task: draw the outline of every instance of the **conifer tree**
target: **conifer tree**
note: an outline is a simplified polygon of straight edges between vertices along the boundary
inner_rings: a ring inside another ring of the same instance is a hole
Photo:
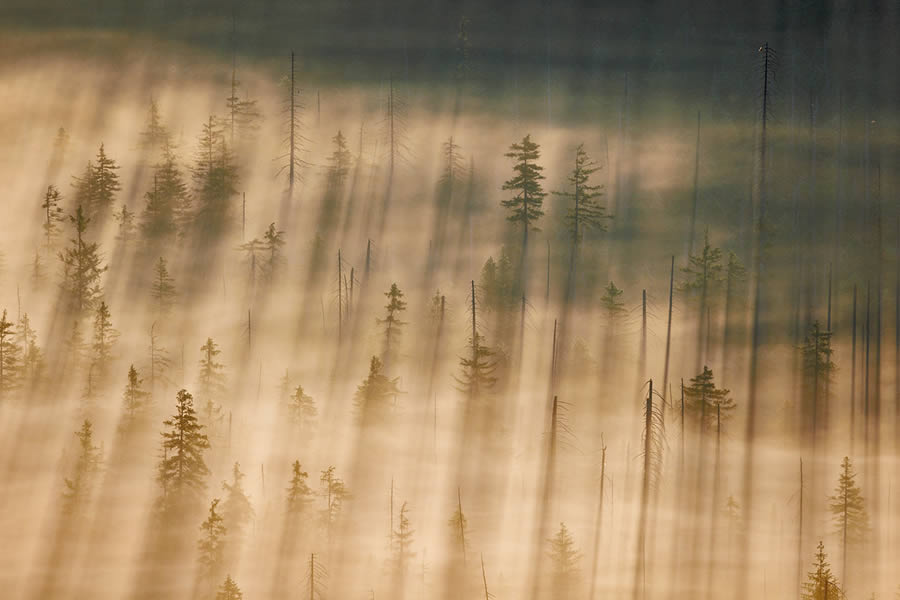
[[[227,146],[221,123],[216,117],[210,116],[204,125],[199,140],[199,148],[196,155],[192,175],[194,183],[194,195],[198,203],[195,216],[195,221],[202,231],[212,235],[219,235],[228,224],[230,217],[230,200],[236,192],[238,177],[232,154]]]
[[[220,499],[216,498],[211,501],[207,517],[200,526],[202,533],[198,543],[200,571],[201,575],[207,582],[216,580],[223,565],[226,529],[222,516],[217,510]]]
[[[236,143],[235,138],[236,133],[241,138],[248,138],[258,130],[262,116],[256,99],[245,98],[241,99],[238,94],[241,83],[236,77],[236,71],[233,67],[232,72],[230,94],[226,99],[226,110],[228,115],[229,143],[234,147]]]
[[[336,477],[334,466],[330,466],[320,473],[320,494],[325,501],[325,508],[322,512],[322,519],[329,537],[333,526],[338,520],[340,516],[344,501],[349,495],[349,494],[342,479]]]
[[[162,423],[171,429],[162,433],[163,440],[162,444],[163,456],[159,464],[157,478],[163,489],[162,508],[167,512],[171,509],[178,510],[190,507],[199,498],[206,486],[205,478],[210,474],[202,453],[210,447],[207,436],[202,432],[203,426],[198,422],[193,404],[193,398],[184,388],[177,393],[175,414]]]
[[[92,217],[96,215],[104,216],[110,211],[115,201],[115,195],[121,188],[117,172],[119,168],[115,161],[106,154],[104,144],[101,144],[96,158],[96,162],[91,172],[92,182],[90,187],[91,193],[91,201],[87,209]]]
[[[464,560],[468,549],[468,521],[462,509],[461,498],[458,491],[458,500],[457,507],[451,517],[447,522],[456,543],[460,549]]]
[[[820,540],[818,544],[812,571],[808,572],[807,580],[803,585],[801,596],[802,600],[843,600],[845,595],[836,577],[832,574],[824,548],[823,542]]]
[[[71,478],[64,478],[65,488],[63,494],[64,510],[68,513],[75,512],[90,495],[96,475],[100,469],[102,458],[102,452],[99,446],[94,445],[92,423],[86,419],[79,430],[75,432],[79,446],[79,452],[73,470]]]
[[[19,339],[18,344],[22,352],[21,363],[21,377],[23,381],[34,382],[39,378],[42,372],[44,364],[43,354],[40,348],[37,344],[37,337],[36,333],[30,324],[30,320],[27,311],[20,316],[17,326]]]
[[[829,497],[829,508],[835,528],[835,533],[840,536],[842,547],[842,574],[846,582],[847,574],[848,545],[864,541],[869,531],[869,520],[865,505],[865,500],[855,480],[855,474],[849,458],[845,456],[841,464],[841,471],[834,495]]]
[[[560,523],[560,527],[557,533],[548,541],[550,545],[549,556],[551,562],[552,572],[553,598],[564,598],[572,594],[577,584],[579,576],[579,563],[582,555],[576,548],[573,537],[564,523]]]
[[[264,243],[257,238],[254,238],[242,244],[238,248],[244,255],[244,260],[248,269],[248,288],[253,289],[256,283],[257,277],[257,271],[259,267],[259,255],[264,251]]]
[[[408,323],[401,320],[400,316],[406,310],[407,306],[403,293],[399,288],[396,283],[393,283],[389,291],[384,294],[388,299],[388,303],[385,307],[386,311],[386,315],[384,319],[376,319],[377,323],[384,327],[384,344],[383,361],[388,362],[395,357],[402,332],[402,327]]]
[[[239,539],[255,513],[243,487],[242,481],[245,476],[241,471],[239,463],[235,462],[233,466],[231,483],[223,482],[222,487],[226,494],[223,509],[223,518],[230,537]]]
[[[81,330],[81,324],[79,319],[73,319],[71,328],[65,341],[67,354],[73,371],[77,371],[82,365],[87,356],[88,348]]]
[[[96,203],[96,193],[95,168],[92,161],[89,159],[81,177],[73,176],[72,186],[75,191],[75,204],[84,208],[85,212],[89,215],[93,215],[93,208]]]
[[[521,225],[523,230],[522,256],[526,256],[528,243],[528,232],[543,215],[543,199],[546,195],[540,182],[545,177],[540,173],[544,168],[535,162],[540,158],[539,145],[532,141],[530,135],[526,135],[520,143],[515,143],[510,146],[510,151],[504,155],[516,161],[513,167],[516,175],[504,183],[501,189],[513,191],[514,195],[510,198],[500,201],[503,207],[510,209],[511,213],[507,218],[511,222]]]
[[[576,149],[574,167],[567,179],[571,186],[571,191],[553,192],[555,194],[571,200],[565,220],[569,234],[573,242],[573,248],[578,246],[582,240],[584,234],[591,230],[606,231],[606,225],[604,221],[612,217],[605,214],[605,207],[598,204],[597,199],[604,195],[602,184],[592,184],[590,180],[592,175],[601,168],[598,164],[589,157],[584,149],[584,145],[580,144]]]
[[[150,333],[149,360],[149,395],[152,398],[156,391],[158,383],[164,386],[172,382],[167,374],[171,367],[172,363],[167,350],[158,342],[158,337],[155,333],[156,322],[151,325]]]
[[[102,293],[100,282],[101,275],[106,270],[107,266],[101,266],[102,257],[99,251],[99,244],[85,241],[84,234],[90,221],[80,204],[76,210],[75,215],[68,217],[75,230],[75,237],[70,240],[70,246],[59,255],[64,267],[62,287],[78,315],[92,308]]]
[[[243,596],[241,591],[230,575],[227,575],[225,580],[216,595],[215,600],[243,600]]]
[[[411,528],[407,514],[408,510],[408,506],[407,502],[403,502],[399,511],[398,527],[393,533],[393,546],[392,550],[393,554],[393,566],[396,574],[401,577],[406,574],[410,563],[415,557],[416,553],[412,549],[413,538],[415,531]]]
[[[106,376],[112,356],[112,348],[119,336],[119,332],[113,328],[109,309],[105,301],[101,301],[95,312],[94,323],[94,330],[92,346],[93,355],[92,359],[92,363],[97,369],[96,375],[101,380]]]
[[[191,218],[191,200],[173,148],[166,142],[163,147],[162,160],[154,166],[153,186],[145,194],[145,204],[141,217],[140,227],[143,236],[150,241],[165,240],[178,233],[184,234]]]
[[[154,277],[151,286],[151,291],[150,295],[157,308],[160,315],[166,315],[171,309],[176,292],[173,279],[168,272],[167,262],[161,255],[154,266]]]
[[[65,216],[62,208],[60,205],[62,199],[59,190],[53,185],[48,185],[41,207],[44,213],[42,228],[44,232],[46,252],[51,253],[54,249],[59,235],[60,227],[60,223],[65,222]]]
[[[129,210],[126,204],[123,203],[121,210],[113,214],[118,226],[118,232],[115,238],[124,245],[128,245],[134,238],[137,227],[135,223],[135,216],[134,212]]]
[[[803,413],[808,420],[808,430],[813,436],[824,422],[822,418],[824,412],[823,407],[827,407],[828,399],[828,393],[836,367],[835,363],[831,360],[833,353],[831,342],[832,333],[821,328],[817,320],[810,328],[801,348],[803,375],[803,398],[804,402]]]
[[[473,338],[469,337],[469,356],[460,356],[460,362],[461,376],[454,378],[458,385],[457,389],[471,399],[476,400],[493,389],[497,381],[495,374],[497,367],[495,356],[495,351],[486,345],[482,335],[476,332]]]
[[[691,293],[699,293],[704,299],[714,292],[722,279],[722,249],[712,247],[709,240],[709,232],[707,227],[704,238],[704,245],[699,254],[689,256],[689,264],[681,269],[685,276],[685,280],[679,285],[679,290]]]
[[[133,364],[129,368],[127,375],[127,380],[123,395],[123,402],[127,417],[126,426],[133,425],[142,415],[146,408],[148,399],[150,394],[141,387],[143,382]]]
[[[688,387],[684,388],[684,394],[687,408],[696,415],[698,422],[705,430],[710,431],[716,429],[717,419],[717,411],[720,411],[721,420],[724,421],[730,417],[735,407],[734,401],[730,398],[728,389],[721,389],[716,387],[712,370],[704,365],[703,372],[692,378]]]
[[[283,269],[285,260],[283,254],[283,248],[285,244],[284,235],[284,231],[277,230],[273,221],[265,232],[263,238],[263,249],[266,255],[265,262],[263,266],[263,272],[266,279],[270,283],[276,280],[281,270]]]
[[[42,287],[46,279],[46,274],[39,250],[35,250],[31,268],[30,281],[33,289],[38,290]]]
[[[308,473],[302,470],[299,460],[295,460],[292,465],[292,478],[289,486],[287,489],[287,511],[291,514],[295,514],[304,513],[311,505],[313,501],[313,493],[307,483]]]
[[[4,309],[0,318],[0,400],[5,399],[19,384],[19,365],[21,350],[16,340],[15,324],[7,318],[7,311]]]
[[[600,300],[601,307],[606,316],[612,330],[624,316],[627,312],[623,300],[620,298],[623,294],[623,290],[619,289],[611,280],[606,287],[603,295]]]
[[[391,411],[391,402],[400,392],[398,385],[399,378],[390,379],[382,373],[383,366],[381,360],[373,356],[371,360],[369,373],[366,379],[358,386],[354,400],[358,419],[364,428],[370,424],[378,424],[386,421]]]
[[[332,139],[334,150],[329,158],[328,177],[328,186],[334,191],[340,191],[343,187],[350,170],[352,160],[352,156],[347,144],[347,140],[340,130]]]
[[[164,147],[168,144],[170,136],[162,121],[156,100],[151,96],[147,116],[145,128],[140,134],[140,146],[146,150],[153,150]]]
[[[305,393],[302,386],[298,385],[290,396],[288,408],[291,420],[303,430],[307,432],[315,420],[317,415],[317,410],[313,398]]]
[[[211,422],[218,417],[221,410],[218,404],[225,389],[225,381],[224,366],[215,359],[221,352],[212,338],[208,338],[205,344],[201,347],[202,357],[199,363],[200,367],[198,378],[198,398],[204,401],[207,419]]]

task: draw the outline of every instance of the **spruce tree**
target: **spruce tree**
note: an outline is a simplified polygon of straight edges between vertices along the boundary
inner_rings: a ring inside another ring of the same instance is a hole
[[[709,240],[709,233],[707,228],[704,238],[704,245],[699,254],[689,256],[689,264],[681,269],[685,276],[684,281],[678,286],[681,291],[698,294],[705,298],[715,292],[722,279],[722,249],[712,247]]]
[[[332,191],[339,192],[343,187],[350,170],[352,159],[352,155],[348,148],[347,142],[340,129],[332,139],[334,150],[329,158],[328,177],[328,186]]]
[[[200,571],[201,577],[208,582],[218,579],[219,573],[223,566],[226,529],[222,516],[217,510],[220,499],[216,498],[211,501],[206,518],[200,527],[202,534],[198,543]]]
[[[224,366],[215,359],[221,352],[212,338],[208,338],[205,344],[201,347],[202,357],[199,363],[200,367],[198,378],[198,398],[204,402],[206,417],[209,422],[219,418],[221,409],[218,405],[225,390],[225,381]]]
[[[19,384],[19,370],[21,350],[17,342],[14,323],[7,318],[7,311],[4,309],[0,318],[0,400],[5,399]]]
[[[162,423],[170,430],[162,432],[163,441],[162,446],[163,456],[159,464],[157,480],[163,488],[162,507],[165,512],[189,508],[196,503],[205,488],[209,471],[203,457],[203,452],[210,447],[207,436],[202,432],[203,426],[198,422],[193,404],[193,396],[183,389],[177,393],[175,414]]]
[[[388,299],[388,303],[385,307],[386,311],[386,315],[384,319],[376,319],[377,323],[384,328],[384,345],[383,360],[386,364],[394,358],[398,351],[397,347],[402,333],[402,329],[407,323],[400,318],[401,314],[406,310],[407,306],[403,293],[399,288],[396,283],[393,283],[389,291],[384,294]]]
[[[126,427],[134,424],[142,417],[147,405],[150,394],[142,388],[143,381],[132,363],[129,368],[127,375],[127,380],[123,395],[123,403],[126,414]]]
[[[840,536],[842,547],[842,575],[846,581],[847,575],[848,545],[859,543],[864,541],[869,532],[869,520],[865,505],[865,500],[855,480],[855,474],[849,458],[845,456],[842,461],[840,474],[834,495],[829,497],[829,508],[835,528],[835,533]]]
[[[842,600],[845,595],[836,577],[832,574],[824,548],[823,542],[820,540],[818,544],[812,571],[808,572],[807,580],[803,585],[801,596],[802,600]]]
[[[577,247],[586,233],[591,230],[606,231],[605,220],[612,218],[605,214],[605,208],[596,201],[604,195],[602,184],[591,184],[591,176],[601,168],[589,157],[584,149],[584,145],[580,144],[576,150],[573,170],[567,179],[571,186],[570,191],[553,192],[571,201],[565,220],[568,231],[573,243],[573,247]]]
[[[407,514],[408,510],[408,506],[407,502],[403,502],[399,511],[398,528],[394,531],[392,536],[393,542],[393,564],[395,573],[401,577],[406,574],[410,563],[414,559],[416,554],[412,549],[413,538],[415,531],[411,528]]]
[[[17,326],[19,339],[18,344],[22,352],[21,363],[21,378],[23,382],[34,382],[38,380],[42,373],[44,365],[43,353],[37,343],[37,337],[36,333],[30,324],[30,320],[27,311],[19,319]]]
[[[474,338],[470,337],[468,346],[469,356],[460,356],[459,362],[461,373],[459,377],[453,376],[458,386],[457,389],[471,399],[476,400],[482,398],[493,389],[497,381],[495,374],[497,367],[495,351],[485,344],[483,336],[476,332]]]
[[[338,520],[340,516],[344,501],[349,495],[343,480],[336,476],[334,466],[330,466],[320,473],[320,495],[325,501],[325,507],[321,514],[325,527],[329,537],[333,526]]]
[[[273,221],[265,232],[263,238],[263,249],[266,255],[265,262],[263,266],[263,272],[266,279],[270,283],[276,280],[279,274],[283,269],[285,261],[283,254],[283,248],[285,244],[284,235],[284,231],[277,230]]]
[[[215,600],[243,600],[243,596],[241,591],[230,575],[227,575],[225,580],[216,595]]]
[[[248,288],[253,289],[257,279],[257,271],[260,265],[259,255],[264,251],[264,243],[257,238],[255,238],[238,246],[238,250],[244,254],[244,260],[248,269]]]
[[[249,139],[259,128],[262,116],[256,99],[240,98],[238,94],[241,83],[236,77],[236,72],[233,67],[231,82],[230,94],[226,99],[226,108],[229,132],[229,142],[232,146],[236,146],[235,135],[240,139]]]
[[[287,490],[287,512],[291,514],[296,514],[303,513],[312,505],[313,499],[313,493],[307,483],[308,473],[302,470],[299,460],[295,460],[292,465],[292,476],[290,484]]]
[[[91,186],[92,198],[88,209],[91,216],[96,214],[102,217],[110,211],[115,201],[115,195],[121,188],[117,172],[119,168],[115,161],[106,154],[104,144],[101,143],[92,172],[93,182]]]
[[[64,478],[65,488],[63,494],[64,511],[69,515],[83,507],[84,502],[89,496],[92,490],[96,475],[100,470],[102,459],[102,452],[99,446],[94,445],[92,423],[86,419],[79,430],[74,433],[78,440],[79,452],[70,478]]]
[[[151,298],[156,306],[159,314],[164,315],[168,314],[171,309],[176,292],[173,279],[169,273],[167,263],[163,257],[160,256],[154,267],[154,275],[150,293]]]
[[[163,124],[159,112],[158,105],[155,99],[151,96],[147,115],[145,128],[140,134],[140,145],[143,150],[153,150],[164,147],[168,144],[170,136],[167,130]]]
[[[107,267],[101,265],[102,257],[99,251],[99,244],[85,241],[84,236],[90,220],[86,215],[81,205],[78,205],[75,215],[68,217],[75,230],[75,237],[70,240],[70,246],[59,255],[64,268],[62,288],[78,316],[94,307],[95,302],[102,294],[100,283],[102,273],[106,271]]]
[[[735,403],[729,396],[730,390],[717,388],[715,384],[712,370],[704,365],[703,372],[692,378],[688,387],[684,388],[684,393],[686,406],[696,417],[701,426],[706,430],[711,431],[715,429],[717,424],[717,415],[719,413],[722,421],[728,419],[735,408]]]
[[[579,563],[582,555],[576,548],[573,537],[564,523],[560,523],[560,528],[553,538],[548,540],[550,545],[549,556],[551,562],[552,572],[553,598],[563,598],[572,595],[578,582],[579,576]]]
[[[62,207],[60,206],[62,198],[57,188],[53,185],[48,185],[41,207],[44,214],[42,226],[44,233],[46,251],[49,253],[53,252],[60,232],[60,224],[65,221],[65,217]]]
[[[222,487],[226,495],[223,507],[223,513],[224,523],[231,538],[238,539],[242,536],[244,530],[254,515],[254,511],[243,487],[242,481],[245,476],[241,471],[239,463],[235,462],[233,466],[231,483],[223,482]]]
[[[624,302],[621,298],[624,292],[615,285],[611,280],[606,287],[603,295],[600,300],[600,305],[608,320],[611,328],[613,328],[624,317],[627,312]]]
[[[196,225],[206,234],[215,235],[221,234],[229,223],[231,212],[231,198],[235,195],[238,182],[238,175],[231,151],[227,147],[221,123],[216,117],[210,116],[204,125],[199,138],[199,148],[196,155],[192,175],[194,183],[194,196],[197,201],[196,212],[194,216]]]
[[[112,349],[119,336],[119,332],[113,328],[109,309],[105,301],[101,301],[95,312],[92,348],[92,363],[97,370],[96,375],[101,380],[105,379],[112,357]]]
[[[383,366],[381,360],[373,356],[371,360],[369,373],[366,379],[359,385],[355,394],[354,401],[358,419],[364,428],[371,424],[378,424],[386,422],[392,410],[391,404],[394,398],[401,393],[398,386],[399,378],[390,379],[382,373]]]
[[[544,168],[535,162],[540,158],[539,145],[532,141],[530,135],[526,135],[520,143],[515,143],[510,146],[510,151],[504,155],[516,161],[513,167],[515,176],[503,183],[502,189],[511,191],[515,194],[510,198],[501,201],[501,205],[511,211],[508,220],[521,226],[523,230],[522,256],[526,256],[528,243],[528,232],[543,215],[543,199],[546,195],[540,182],[545,177],[540,173]]]
[[[832,333],[821,328],[816,320],[809,329],[808,333],[801,347],[803,383],[803,414],[807,421],[807,432],[814,436],[824,423],[823,417],[828,403],[828,394],[836,367],[835,363],[831,360],[833,353],[831,345]]]
[[[118,224],[118,229],[116,239],[126,246],[133,241],[137,227],[135,223],[135,216],[134,212],[128,209],[127,205],[123,203],[121,210],[112,214]]]
[[[152,188],[145,193],[145,204],[140,221],[141,232],[145,239],[152,241],[167,240],[177,233],[184,233],[191,220],[191,200],[173,149],[167,142],[163,148],[162,160],[155,165]]]
[[[317,410],[313,398],[305,393],[302,386],[298,385],[290,397],[288,407],[291,420],[303,430],[308,431],[315,420],[317,415]]]

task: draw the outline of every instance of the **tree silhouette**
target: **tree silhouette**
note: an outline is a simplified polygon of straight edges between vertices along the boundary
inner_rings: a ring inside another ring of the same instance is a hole
[[[246,139],[258,130],[262,115],[259,109],[257,99],[241,99],[238,94],[241,83],[236,77],[236,71],[233,66],[232,70],[230,94],[226,99],[226,110],[228,115],[229,143],[235,147],[235,134]]]
[[[325,501],[325,507],[321,514],[326,531],[330,539],[332,528],[339,518],[342,510],[344,500],[349,496],[349,494],[342,479],[335,476],[335,466],[330,466],[320,473],[320,495]]]
[[[304,513],[311,505],[313,501],[313,493],[307,483],[308,473],[302,470],[299,460],[295,460],[292,465],[292,478],[289,486],[287,489],[287,509],[288,513],[295,514]]]
[[[582,555],[576,548],[573,537],[564,523],[560,523],[560,528],[553,538],[549,539],[550,549],[548,554],[551,562],[552,574],[553,598],[563,598],[572,594],[579,578],[579,563]]]
[[[167,146],[170,138],[169,134],[162,122],[157,103],[155,99],[151,96],[144,130],[139,134],[140,140],[140,146],[145,150],[155,150]]]
[[[502,189],[514,192],[512,197],[501,201],[501,205],[511,211],[508,220],[521,225],[523,230],[522,257],[526,256],[528,243],[528,232],[544,213],[542,209],[543,199],[546,195],[540,183],[544,178],[541,172],[543,168],[535,162],[540,158],[539,145],[532,141],[530,135],[526,135],[521,142],[512,144],[505,156],[515,161],[513,168],[516,175],[503,184]]]
[[[215,600],[243,600],[243,596],[241,591],[230,575],[227,575],[225,580],[216,595]]]
[[[93,353],[92,364],[97,370],[96,374],[102,381],[107,374],[112,357],[112,349],[119,336],[119,332],[113,328],[109,309],[105,301],[101,301],[96,310],[94,319],[92,349]]]
[[[386,311],[386,315],[384,319],[376,319],[376,322],[384,328],[384,341],[383,362],[387,363],[395,357],[402,332],[402,327],[408,323],[401,320],[400,315],[406,310],[407,306],[403,293],[399,288],[396,283],[392,283],[390,290],[384,294],[388,299],[388,303],[385,307]]]
[[[71,477],[64,479],[65,488],[63,494],[64,511],[69,514],[79,510],[90,494],[95,480],[95,476],[99,472],[102,460],[102,452],[99,446],[94,445],[92,423],[88,420],[84,420],[80,429],[75,432],[79,446],[79,451]]]
[[[78,205],[75,215],[68,217],[75,230],[75,237],[70,240],[70,246],[59,255],[63,265],[63,277],[62,288],[78,315],[93,308],[95,302],[102,294],[100,280],[102,273],[106,271],[107,267],[101,265],[102,258],[97,243],[89,243],[84,240],[84,234],[90,221],[85,214],[82,206]]]
[[[348,148],[347,142],[340,129],[332,139],[334,149],[328,160],[328,185],[331,190],[336,191],[340,191],[343,187],[350,170],[352,159],[352,155]]]
[[[216,498],[211,501],[207,517],[200,526],[202,533],[198,543],[200,571],[201,577],[209,581],[218,580],[218,575],[223,566],[226,529],[222,516],[217,510],[220,499]]]
[[[163,440],[162,444],[163,456],[159,464],[157,478],[163,489],[162,507],[165,512],[171,509],[180,510],[188,507],[198,500],[204,489],[209,471],[203,457],[203,452],[210,447],[207,436],[202,432],[203,426],[198,422],[193,404],[193,396],[183,389],[177,393],[175,414],[162,423],[171,429],[162,433]]]
[[[842,547],[842,574],[846,581],[847,575],[847,553],[848,545],[864,541],[869,532],[869,520],[865,505],[865,501],[855,479],[856,475],[852,467],[849,457],[845,456],[842,461],[840,474],[834,495],[829,497],[829,508],[835,528],[835,532],[840,536]]]
[[[305,393],[302,386],[298,385],[294,390],[289,399],[288,408],[291,420],[303,430],[307,432],[314,422],[317,415],[317,410],[313,398]]]
[[[558,191],[553,193],[571,201],[565,220],[569,234],[573,242],[573,249],[581,242],[584,234],[591,230],[606,231],[605,221],[612,218],[604,213],[606,208],[597,203],[597,199],[604,195],[602,184],[590,184],[591,176],[601,168],[597,163],[590,158],[584,149],[584,145],[580,144],[576,149],[573,169],[567,180],[571,186],[571,191]]]
[[[802,600],[842,600],[845,595],[836,577],[832,574],[824,548],[823,542],[819,541],[813,565],[813,570],[808,572],[807,580],[803,585],[801,596]]]
[[[95,163],[88,162],[83,177],[75,179],[76,197],[76,204],[83,206],[88,216],[92,219],[98,215],[102,221],[111,209],[115,201],[115,195],[121,188],[117,172],[119,168],[115,161],[106,154],[104,144],[100,144]]]
[[[831,345],[832,332],[821,330],[820,323],[816,320],[810,328],[801,348],[803,376],[803,415],[809,419],[808,430],[814,436],[824,422],[823,418],[828,402],[828,390],[837,366],[831,360],[833,352]]]
[[[127,382],[123,394],[123,403],[127,418],[126,425],[133,425],[142,415],[146,408],[150,393],[144,390],[142,386],[143,380],[139,377],[138,373],[133,364],[129,368],[127,375]]]
[[[371,360],[369,373],[366,379],[358,386],[354,399],[358,419],[364,427],[370,424],[384,423],[388,418],[391,411],[391,402],[400,392],[398,385],[399,378],[390,379],[382,373],[383,366],[381,360],[373,356]]]
[[[177,158],[172,147],[167,142],[163,148],[162,160],[154,166],[153,187],[145,193],[145,204],[140,221],[141,232],[146,239],[154,241],[168,239],[177,232],[184,233],[191,219],[191,201],[186,184],[177,163]]]
[[[199,363],[200,369],[198,376],[198,398],[206,403],[204,408],[208,422],[212,423],[215,419],[219,418],[221,410],[218,403],[225,389],[225,377],[223,364],[217,362],[216,357],[222,352],[212,338],[207,338],[205,344],[201,347],[202,357]]]
[[[167,315],[171,309],[176,292],[173,279],[169,274],[167,262],[161,255],[154,267],[154,277],[151,286],[150,294],[151,298],[156,305],[160,315]]]
[[[681,269],[685,276],[684,280],[679,286],[679,290],[694,293],[700,293],[704,298],[714,291],[714,287],[722,281],[722,267],[721,263],[722,255],[721,249],[712,247],[709,241],[708,227],[704,236],[704,245],[699,254],[689,256],[689,261],[687,266]]]
[[[238,539],[242,536],[244,530],[254,515],[254,511],[243,487],[242,481],[245,476],[241,471],[239,463],[235,462],[233,466],[231,483],[223,482],[222,487],[226,495],[223,507],[223,517],[225,526],[231,538]]]
[[[407,516],[408,508],[407,502],[403,502],[399,512],[398,528],[393,533],[393,566],[396,574],[402,577],[407,571],[409,564],[415,556],[416,553],[411,549],[413,541],[413,536],[415,532],[410,526],[409,520]]]
[[[134,239],[137,227],[135,224],[135,213],[129,210],[126,204],[123,204],[119,212],[115,212],[113,216],[118,224],[118,230],[116,239],[126,246]]]
[[[7,318],[7,311],[4,309],[0,318],[0,400],[2,400],[18,386],[19,380],[19,365],[21,350],[16,339],[14,323]]]
[[[62,199],[59,190],[53,185],[48,185],[41,207],[44,213],[42,228],[44,232],[45,242],[45,248],[48,253],[52,252],[54,248],[59,235],[60,228],[60,224],[66,220],[62,207],[60,205]]]
[[[27,311],[20,316],[17,325],[18,346],[21,352],[21,366],[19,375],[23,383],[28,382],[35,383],[40,377],[44,367],[44,361],[43,354],[37,343],[37,334],[31,326],[29,317]]]
[[[612,329],[627,312],[624,303],[620,298],[623,294],[623,290],[618,288],[611,280],[606,287],[603,295],[600,300],[600,304],[610,324]]]
[[[720,411],[721,420],[725,421],[731,414],[735,407],[734,401],[729,397],[730,390],[717,388],[715,384],[712,370],[704,365],[703,372],[692,378],[689,386],[684,389],[684,394],[686,401],[686,406],[696,417],[701,426],[708,431],[715,430],[717,423],[717,411]]]
[[[196,212],[194,216],[195,224],[204,232],[210,235],[219,235],[229,223],[230,213],[230,198],[235,195],[238,182],[238,174],[231,151],[227,146],[221,122],[214,116],[210,116],[203,126],[199,139],[199,146],[192,171],[194,186],[194,196],[197,201]]]
[[[263,272],[267,281],[274,282],[283,268],[285,261],[283,254],[283,248],[285,244],[284,235],[284,231],[277,230],[273,221],[265,232],[263,238],[263,249],[266,254],[266,260],[263,266]]]

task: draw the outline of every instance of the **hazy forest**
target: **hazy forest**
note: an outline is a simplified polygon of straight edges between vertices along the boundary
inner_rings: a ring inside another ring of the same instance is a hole
[[[562,2],[335,1],[2,0],[0,9],[0,599],[431,600],[900,599],[900,34],[900,3],[881,0],[725,0]]]

